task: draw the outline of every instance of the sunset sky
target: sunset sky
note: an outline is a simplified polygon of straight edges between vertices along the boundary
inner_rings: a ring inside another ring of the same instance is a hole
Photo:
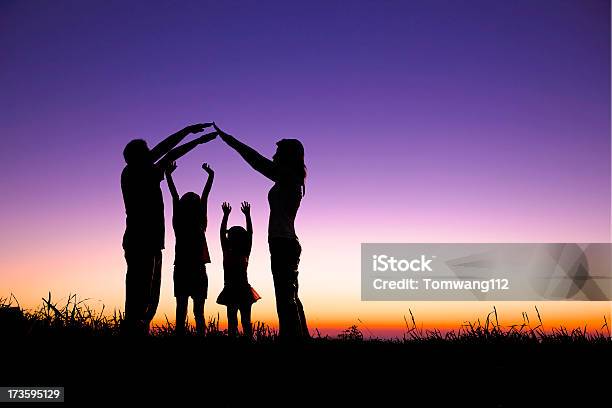
[[[355,323],[384,335],[402,328],[409,307],[418,321],[429,327],[452,327],[487,314],[492,303],[360,302],[360,242],[610,242],[610,3],[606,1],[368,1],[354,2],[182,1],[4,1],[0,2],[0,186],[0,298],[14,294],[23,307],[35,307],[49,291],[60,300],[75,292],[97,308],[123,308],[125,267],[121,242],[125,220],[119,180],[124,163],[121,152],[129,139],[145,138],[151,146],[190,123],[213,121],[270,158],[280,138],[299,138],[305,146],[308,171],[306,194],[295,225],[303,248],[299,288],[311,326],[329,334]],[[179,192],[201,191],[206,177],[199,165],[207,161],[217,172],[209,203],[210,286],[205,315],[220,315],[225,325],[225,310],[214,302],[223,285],[218,230],[223,200],[235,206],[229,225],[244,223],[238,202],[251,201],[255,232],[248,278],[263,298],[253,306],[253,318],[277,325],[266,235],[270,181],[255,172],[218,139],[182,159],[174,176]],[[537,304],[546,322],[553,324],[589,323],[598,328],[611,310],[608,302],[578,303],[552,302]],[[173,317],[171,199],[163,182],[167,229],[159,320]],[[522,311],[533,311],[533,303],[499,302],[496,308],[508,322],[520,321]]]

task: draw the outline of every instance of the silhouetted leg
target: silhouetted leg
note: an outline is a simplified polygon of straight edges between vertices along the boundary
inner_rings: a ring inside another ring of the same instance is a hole
[[[186,330],[186,322],[188,303],[188,296],[177,296],[176,299],[177,304],[176,305],[176,327],[175,331],[177,335],[184,335]]]
[[[292,332],[291,328],[290,305],[290,290],[287,279],[287,258],[286,247],[283,243],[287,240],[277,239],[272,239],[270,242],[271,266],[275,291],[276,305],[279,322],[279,336],[282,338],[290,337]]]
[[[299,258],[301,253],[301,248],[297,240],[285,239],[270,239],[271,262],[277,306],[277,311],[279,315],[279,336],[284,337],[300,338],[304,336],[304,329],[306,326],[305,317],[301,303],[297,297],[298,285],[297,277],[298,273]]]
[[[286,279],[287,291],[289,295],[287,303],[287,324],[290,329],[290,336],[296,338],[302,337],[302,331],[298,306],[297,301],[297,271],[292,271],[291,268],[287,268]]]
[[[279,322],[279,337],[290,337],[291,328],[290,318],[288,315],[290,308],[289,303],[290,295],[286,277],[286,248],[283,244],[285,240],[279,239],[271,239],[269,243],[271,258],[271,266],[274,284],[276,305]]]
[[[252,334],[251,311],[251,304],[245,304],[240,306],[241,323],[244,335],[249,339],[252,339]]]
[[[310,337],[310,333],[308,328],[304,310],[303,306],[296,292],[296,300],[298,311],[299,321],[300,319],[301,333],[302,337],[308,338]]]
[[[238,307],[235,305],[230,305],[232,306],[227,306],[228,324],[228,335],[231,337],[236,337],[238,332],[238,320],[237,316],[238,312]]]
[[[275,291],[275,296],[276,306],[279,323],[279,335],[283,337],[288,329],[286,318],[286,312],[287,308],[286,301],[288,298],[286,291],[286,286],[283,281],[282,276],[280,272],[278,267],[272,266],[274,287]]]
[[[153,268],[149,295],[148,304],[145,320],[147,331],[156,313],[159,302],[160,295],[161,279],[162,255],[161,250],[154,254],[153,263]]]
[[[193,300],[193,309],[196,325],[196,333],[199,335],[203,335],[206,330],[204,313],[205,297],[195,297]]]
[[[126,292],[124,321],[122,324],[122,331],[127,334],[141,334],[146,333],[145,327],[146,323],[145,319],[149,295],[154,262],[154,257],[149,253],[145,251],[125,251],[125,257],[127,265],[126,282]]]
[[[297,318],[299,321],[299,329],[301,337],[310,338],[310,334],[308,328],[305,314],[303,306],[298,294],[299,292],[299,283],[298,279],[299,273],[298,268],[302,250],[300,245],[298,241],[294,241],[294,256],[290,263],[290,265],[293,270],[292,275],[293,275],[295,292],[294,293],[294,297],[296,305],[297,311]]]
[[[277,266],[276,271],[273,275],[275,290],[277,310],[279,317],[279,335],[282,337],[300,337],[301,329],[295,293],[296,293],[295,280],[291,278],[292,270],[285,265]]]
[[[299,290],[299,283],[298,278],[299,274],[298,269],[301,253],[302,251],[301,246],[298,241],[293,241],[293,248],[294,250],[292,259],[290,259],[289,265],[292,270],[291,274],[293,279],[293,286],[294,290],[293,297],[296,307],[296,319],[298,320],[297,327],[300,337],[306,338],[310,338],[310,334],[308,328],[304,309],[301,301],[298,296]]]

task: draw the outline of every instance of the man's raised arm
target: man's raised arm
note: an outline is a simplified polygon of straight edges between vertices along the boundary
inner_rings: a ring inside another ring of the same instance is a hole
[[[157,162],[156,166],[164,170],[172,163],[199,145],[214,140],[217,135],[216,131],[199,137],[189,142],[183,144],[173,149],[165,155],[162,159]]]
[[[188,135],[202,132],[206,128],[212,126],[212,123],[205,123],[203,124],[197,124],[188,126],[172,135],[169,136],[161,142],[151,149],[151,153],[154,163],[169,152],[177,145]]]

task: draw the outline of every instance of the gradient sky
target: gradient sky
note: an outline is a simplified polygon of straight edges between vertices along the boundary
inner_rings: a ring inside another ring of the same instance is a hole
[[[125,222],[119,182],[123,147],[131,138],[145,138],[151,145],[188,124],[214,120],[231,133],[271,157],[278,138],[297,137],[305,144],[308,169],[307,191],[296,226],[304,248],[300,281],[303,300],[312,325],[331,331],[361,321],[375,330],[401,325],[409,307],[426,325],[451,326],[487,313],[491,305],[482,303],[360,302],[359,243],[366,242],[610,242],[610,7],[609,1],[370,1],[366,2],[144,1],[4,1],[0,2],[0,163],[2,198],[0,202],[0,297],[14,293],[24,306],[35,306],[50,289],[59,299],[76,292],[96,306],[123,307],[125,265],[120,244]],[[175,178],[180,192],[201,190],[205,179],[199,164],[209,162],[217,173],[210,200],[208,239],[212,254],[207,315],[225,312],[213,302],[222,287],[221,254],[217,236],[222,201],[252,201],[255,233],[249,280],[264,298],[253,308],[254,318],[276,324],[266,239],[268,182],[219,141],[213,141],[181,160]],[[551,302],[539,306],[551,321],[600,321],[610,304],[569,305]],[[168,221],[159,318],[173,317],[172,266],[174,238]],[[497,308],[513,319],[534,305],[509,302]],[[164,183],[167,222],[171,214],[171,202]],[[229,225],[244,222],[239,211],[234,211]]]

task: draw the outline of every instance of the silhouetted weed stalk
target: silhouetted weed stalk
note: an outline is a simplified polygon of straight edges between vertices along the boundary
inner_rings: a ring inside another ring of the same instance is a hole
[[[404,315],[405,329],[402,338],[384,339],[376,337],[361,320],[357,319],[370,335],[366,339],[358,325],[353,325],[343,331],[337,337],[323,336],[316,328],[313,341],[334,341],[356,343],[430,343],[495,344],[557,343],[561,344],[572,343],[612,343],[610,329],[607,318],[603,315],[603,326],[594,330],[587,330],[587,326],[571,329],[561,326],[546,331],[538,308],[534,307],[536,319],[533,324],[527,312],[522,312],[522,323],[503,327],[499,322],[497,310],[493,306],[493,311],[488,314],[483,321],[465,322],[457,329],[443,332],[438,329],[425,329],[417,324],[413,312],[409,309],[409,319]],[[31,310],[21,308],[17,299],[12,295],[6,298],[0,298],[0,332],[7,334],[37,336],[65,335],[86,336],[118,336],[123,318],[122,312],[115,309],[111,314],[105,313],[105,307],[98,311],[92,309],[87,303],[88,299],[78,299],[76,294],[69,295],[66,301],[60,305],[49,293],[37,309]],[[272,343],[278,340],[277,332],[263,322],[256,321],[253,325],[253,341],[259,343]],[[205,339],[228,338],[227,331],[219,327],[219,315],[208,318]],[[166,337],[175,336],[175,326],[167,318],[163,325],[154,325],[150,334],[156,337]],[[195,328],[189,324],[186,336],[196,336]]]
[[[60,305],[58,301],[53,300],[50,291],[47,297],[42,299],[42,304],[37,309],[31,310],[22,308],[14,295],[4,298],[0,297],[0,333],[5,334],[26,335],[50,335],[57,334],[61,335],[72,334],[77,335],[112,336],[119,335],[124,315],[121,311],[115,309],[110,315],[105,312],[105,305],[99,312],[93,309],[86,303],[91,299],[78,299],[77,294],[70,294],[65,302]],[[253,339],[257,342],[271,342],[276,340],[277,332],[263,322],[255,321],[253,325]],[[227,337],[227,330],[222,330],[219,326],[219,314],[215,317],[209,317],[206,325],[207,329],[204,338],[220,338]],[[153,325],[150,334],[156,337],[175,336],[175,326],[166,316],[164,325]],[[189,324],[185,335],[190,336],[196,336],[195,328]]]
[[[497,310],[493,306],[493,311],[488,314],[483,323],[479,318],[474,322],[465,322],[456,330],[451,330],[445,333],[437,329],[424,329],[417,326],[413,313],[409,308],[410,324],[405,316],[406,331],[403,336],[402,342],[443,342],[485,344],[507,343],[511,344],[530,343],[612,343],[610,336],[610,329],[605,316],[603,316],[603,325],[598,329],[588,331],[587,326],[570,329],[562,326],[545,330],[541,315],[537,307],[534,307],[537,318],[537,324],[532,324],[527,312],[522,312],[522,323],[503,327],[499,322]]]

